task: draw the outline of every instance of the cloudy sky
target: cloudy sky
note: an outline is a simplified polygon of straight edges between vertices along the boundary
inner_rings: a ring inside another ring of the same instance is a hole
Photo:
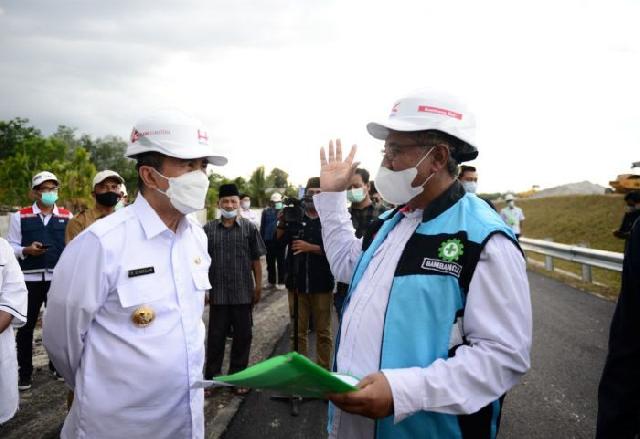
[[[297,184],[318,173],[318,148],[334,137],[359,145],[358,159],[375,175],[382,145],[366,134],[365,123],[386,117],[395,99],[414,89],[426,87],[446,90],[467,101],[477,115],[480,177],[480,191],[526,190],[535,184],[545,187],[585,180],[604,185],[640,157],[640,1],[474,1],[252,0],[59,1],[0,0],[0,119],[27,117],[48,135],[60,124],[77,127],[79,132],[99,136],[114,134],[127,138],[135,119],[152,109],[179,108],[204,120],[214,141],[231,160],[220,172],[230,177],[247,176],[258,165],[284,168]]]

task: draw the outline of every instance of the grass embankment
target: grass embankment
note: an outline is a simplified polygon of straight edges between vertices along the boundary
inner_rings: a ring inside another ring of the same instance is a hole
[[[584,243],[590,248],[622,252],[625,243],[612,235],[612,231],[619,227],[623,217],[625,204],[621,195],[585,195],[516,200],[516,205],[523,209],[526,218],[523,229],[523,236],[535,239],[551,239],[555,242],[572,245]],[[577,287],[601,294],[610,298],[616,297],[619,291],[620,281],[620,273],[594,268],[592,272],[595,284],[588,284],[574,278],[556,272],[552,274],[542,269],[545,273],[555,277],[559,277]],[[581,275],[581,265],[565,261],[554,259],[554,264],[557,269]],[[528,257],[535,261],[544,262],[544,256],[528,252]],[[540,270],[536,264],[529,264],[531,269]],[[499,211],[505,203],[495,203]]]

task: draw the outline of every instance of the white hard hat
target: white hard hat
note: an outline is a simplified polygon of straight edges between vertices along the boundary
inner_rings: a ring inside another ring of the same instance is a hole
[[[428,130],[439,130],[457,138],[462,141],[455,152],[454,158],[460,162],[471,160],[477,157],[478,153],[475,143],[475,116],[455,97],[439,92],[421,90],[413,93],[396,101],[386,121],[378,123],[372,122],[367,125],[368,132],[374,137],[381,140],[386,140],[390,130],[404,132],[412,132]]]
[[[141,153],[153,151],[172,157],[187,159],[206,157],[211,164],[221,166],[225,165],[228,161],[225,157],[214,154],[214,148],[210,145],[207,131],[200,121],[177,111],[159,111],[139,120],[134,126],[131,134],[126,153],[126,157],[133,157]]]
[[[52,173],[48,171],[44,171],[37,174],[32,178],[31,187],[32,189],[38,186],[44,182],[47,181],[55,181],[59,185],[59,181],[56,176]]]
[[[270,198],[270,201],[274,202],[278,202],[282,201],[282,197],[280,193],[276,192],[272,194]]]
[[[505,201],[509,201],[514,200],[514,196],[510,193],[505,196]]]
[[[92,187],[94,190],[96,185],[102,182],[108,178],[113,178],[119,181],[120,184],[124,183],[124,179],[116,172],[111,170],[104,170],[97,173],[93,180]]]

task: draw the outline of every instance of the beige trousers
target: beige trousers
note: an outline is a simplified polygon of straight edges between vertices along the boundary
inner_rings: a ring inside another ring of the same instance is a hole
[[[325,293],[302,293],[298,294],[298,353],[308,356],[308,331],[310,314],[313,318],[316,334],[316,341],[317,363],[329,371],[333,344],[331,329],[331,318],[332,292]],[[291,346],[293,350],[293,338],[294,292],[289,290],[289,306],[291,321]]]

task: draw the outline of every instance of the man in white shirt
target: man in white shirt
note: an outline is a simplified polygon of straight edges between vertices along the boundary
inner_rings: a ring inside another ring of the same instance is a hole
[[[43,342],[57,369],[76,395],[61,434],[61,438],[204,438],[203,391],[193,387],[201,379],[204,360],[204,325],[202,319],[205,291],[209,289],[207,241],[202,229],[186,217],[189,213],[203,209],[209,182],[205,172],[207,164],[224,165],[227,159],[216,155],[200,122],[181,113],[165,111],[148,116],[134,125],[126,155],[137,160],[139,194],[134,203],[93,224],[69,244],[56,269],[49,294],[49,305],[44,317]]]
[[[11,247],[6,240],[0,238],[0,396],[0,425],[13,417],[18,407],[19,402],[18,381],[18,368],[13,328],[23,327],[27,320],[27,291],[22,272]]]
[[[356,238],[346,207],[346,189],[358,163],[354,163],[355,146],[344,162],[339,141],[335,150],[330,142],[328,159],[321,150],[321,193],[313,198],[321,219],[325,250],[336,279],[352,282],[345,303],[334,367],[337,371],[362,378],[357,392],[330,395],[329,437],[352,438],[478,437],[495,438],[498,430],[503,396],[529,368],[532,324],[530,299],[524,257],[512,232],[483,200],[466,193],[456,178],[457,163],[474,159],[477,155],[474,138],[475,124],[473,115],[459,101],[442,94],[418,92],[397,101],[387,121],[366,126],[370,134],[385,142],[384,157],[374,182],[383,199],[399,207],[383,215],[362,240]]]
[[[241,217],[250,221],[257,227],[259,228],[259,220],[257,215],[251,208],[251,200],[248,194],[240,194],[240,198],[239,211]]]
[[[516,206],[515,203],[514,198],[512,194],[506,194],[505,199],[507,206],[501,209],[500,215],[507,225],[511,228],[518,239],[522,233],[523,223],[525,219],[522,209]]]

